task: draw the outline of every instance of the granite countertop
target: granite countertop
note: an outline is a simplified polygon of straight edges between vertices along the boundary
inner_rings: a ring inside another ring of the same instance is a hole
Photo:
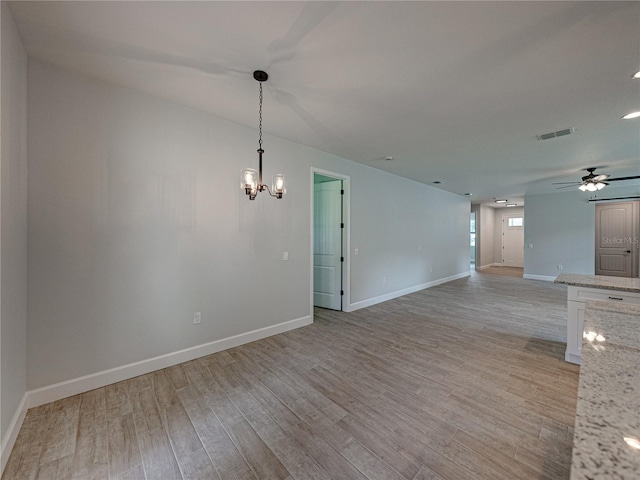
[[[634,278],[618,277],[598,275],[590,275],[566,273],[562,273],[556,278],[554,283],[565,284],[571,286],[605,289],[633,292],[640,292],[640,278]]]
[[[572,457],[571,480],[613,479],[620,480],[640,479],[640,305],[633,305],[591,301],[586,303],[583,343]],[[636,448],[629,444],[637,441]]]

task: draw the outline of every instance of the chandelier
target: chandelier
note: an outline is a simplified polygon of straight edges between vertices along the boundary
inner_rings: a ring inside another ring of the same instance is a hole
[[[268,80],[268,73],[257,69],[253,74],[254,79],[259,82],[259,149],[257,150],[259,159],[259,167],[258,171],[252,168],[246,168],[242,170],[241,184],[241,188],[244,189],[250,200],[255,200],[257,193],[265,190],[273,197],[280,199],[286,193],[285,182],[285,176],[281,174],[277,174],[273,175],[272,186],[270,190],[269,186],[263,183],[262,158],[264,151],[262,147],[262,114],[263,92],[262,83]]]

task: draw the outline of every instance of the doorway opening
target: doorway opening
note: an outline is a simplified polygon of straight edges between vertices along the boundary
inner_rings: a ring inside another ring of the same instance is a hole
[[[640,201],[598,204],[595,208],[595,275],[603,275],[633,278],[638,277],[639,264],[638,259],[638,240],[640,236]]]
[[[502,214],[502,266],[524,268],[524,216],[521,212],[516,214]]]
[[[471,270],[475,270],[476,258],[476,213],[471,211],[470,218],[470,258]]]
[[[318,169],[312,169],[311,226],[311,299],[312,307],[318,307],[341,311],[349,311],[350,300],[349,293],[349,177]]]

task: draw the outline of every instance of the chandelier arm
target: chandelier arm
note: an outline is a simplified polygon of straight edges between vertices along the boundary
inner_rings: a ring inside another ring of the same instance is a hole
[[[268,185],[264,184],[266,185],[262,185],[267,191],[269,194],[271,196],[275,198],[282,198],[282,195],[280,194],[273,194],[271,191],[271,190]]]
[[[276,195],[272,194],[272,193],[270,188],[266,185],[264,185],[265,188],[269,194],[269,195],[274,197]]]

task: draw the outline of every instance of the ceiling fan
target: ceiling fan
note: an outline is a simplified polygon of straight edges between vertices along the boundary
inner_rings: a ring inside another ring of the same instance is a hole
[[[609,178],[609,175],[603,174],[598,175],[594,173],[597,167],[592,167],[585,169],[589,174],[582,177],[581,182],[557,182],[552,184],[557,185],[565,185],[557,188],[560,189],[576,186],[582,191],[586,191],[593,192],[599,190],[610,184],[608,182],[637,179],[640,179],[640,175],[613,178]]]

